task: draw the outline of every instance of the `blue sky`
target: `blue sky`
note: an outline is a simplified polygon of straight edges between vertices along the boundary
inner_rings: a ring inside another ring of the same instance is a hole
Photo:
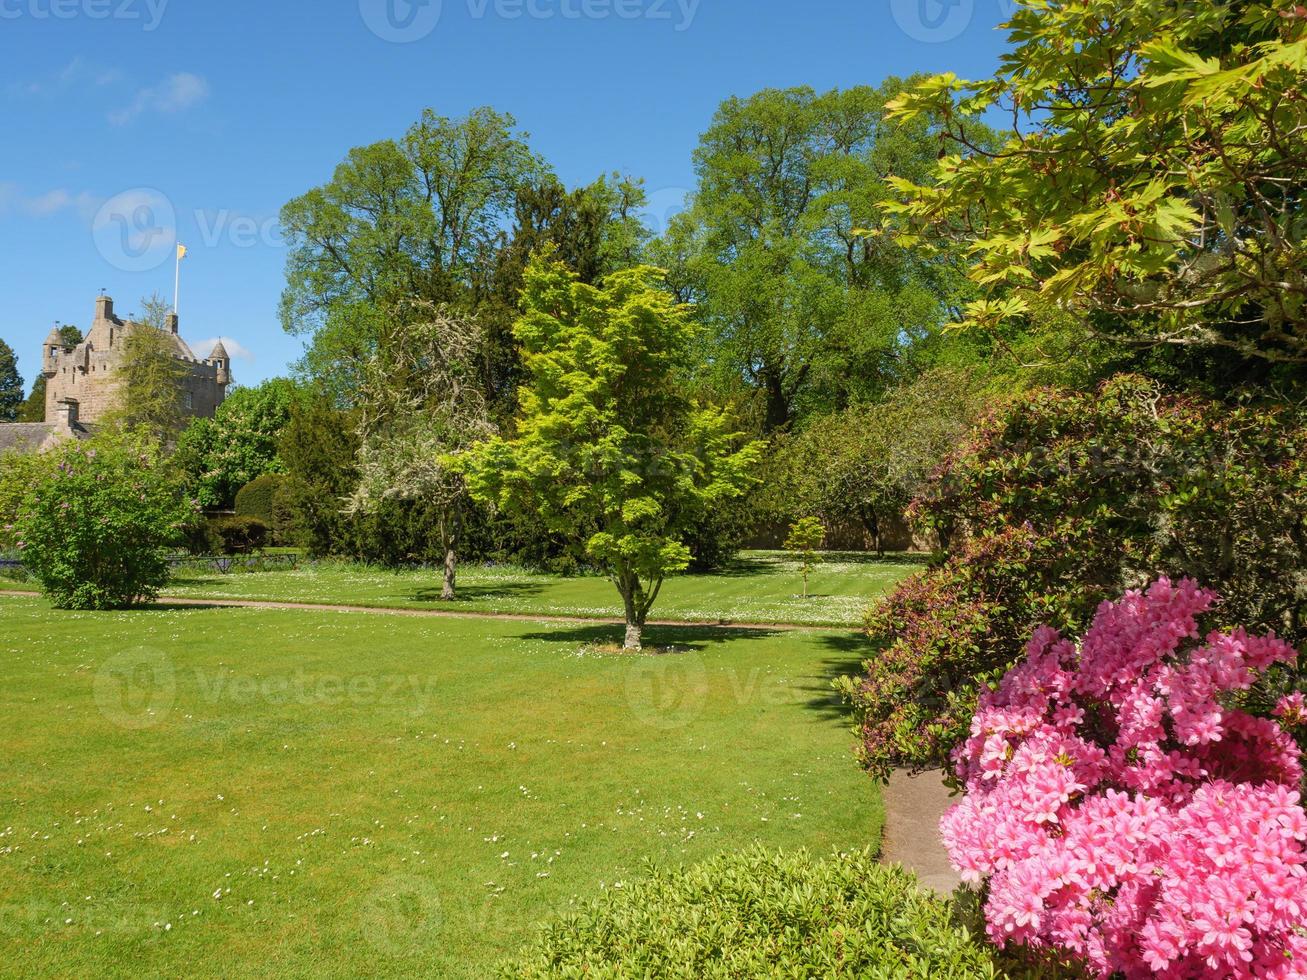
[[[575,185],[616,169],[644,177],[658,216],[673,210],[693,183],[691,153],[721,99],[766,88],[808,84],[820,90],[876,82],[891,74],[951,70],[967,78],[991,73],[1005,41],[997,28],[1012,0],[427,0],[411,7],[406,0],[0,0],[0,283],[5,311],[0,334],[16,350],[25,380],[30,383],[42,341],[56,320],[88,328],[96,294],[104,287],[122,315],[139,310],[141,296],[173,291],[172,241],[178,237],[191,250],[182,270],[181,331],[204,354],[205,341],[221,335],[235,355],[237,380],[250,384],[284,372],[300,353],[301,341],[283,334],[276,317],[285,257],[275,218],[284,202],[325,181],[349,147],[401,135],[427,105],[452,116],[484,104],[512,113],[563,179]]]

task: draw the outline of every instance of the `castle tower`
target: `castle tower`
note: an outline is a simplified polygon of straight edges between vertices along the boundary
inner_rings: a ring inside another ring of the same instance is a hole
[[[230,358],[220,338],[206,360],[206,362],[213,365],[217,369],[216,382],[224,388],[231,383]]]
[[[56,362],[63,349],[63,343],[62,338],[57,327],[54,327],[43,345],[42,360],[42,373],[48,380],[56,374]]]

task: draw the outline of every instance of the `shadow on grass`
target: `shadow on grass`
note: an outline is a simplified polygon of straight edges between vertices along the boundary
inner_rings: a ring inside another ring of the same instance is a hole
[[[461,604],[500,599],[516,600],[536,597],[545,591],[545,583],[521,582],[509,582],[490,585],[458,585],[454,600],[442,600],[442,587],[421,588],[409,595],[395,597],[403,600],[435,604],[447,608],[452,608]]]
[[[783,632],[763,627],[752,628],[724,627],[705,625],[689,627],[671,627],[649,626],[644,629],[643,640],[648,647],[672,647],[688,651],[700,652],[712,646],[739,640],[758,640],[776,636]],[[624,627],[619,624],[597,624],[593,626],[577,626],[559,630],[524,633],[522,639],[578,645],[622,644],[624,637]]]
[[[808,709],[827,719],[846,723],[853,718],[850,707],[833,687],[833,683],[839,678],[849,676],[857,677],[865,673],[864,662],[874,656],[875,648],[863,635],[855,633],[822,635],[820,641],[832,655],[820,662],[818,673],[810,676],[802,689],[813,696],[805,703]]]

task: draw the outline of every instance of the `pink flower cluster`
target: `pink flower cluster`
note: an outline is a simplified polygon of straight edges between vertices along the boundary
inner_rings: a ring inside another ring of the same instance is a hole
[[[943,818],[940,829],[954,865],[971,882],[987,880],[986,924],[992,939],[1086,962],[1102,976],[1227,977],[1307,977],[1307,817],[1299,801],[1303,773],[1298,747],[1279,724],[1222,706],[1224,693],[1247,689],[1271,664],[1296,660],[1296,650],[1274,637],[1213,633],[1198,643],[1198,619],[1218,598],[1190,581],[1163,581],[1102,606],[1079,649],[1050,628],[1039,629],[1029,644],[1026,659],[1007,674],[996,691],[983,695],[968,739],[953,755],[966,798]],[[1281,723],[1296,723],[1304,717],[1303,697],[1295,694],[1280,703]]]

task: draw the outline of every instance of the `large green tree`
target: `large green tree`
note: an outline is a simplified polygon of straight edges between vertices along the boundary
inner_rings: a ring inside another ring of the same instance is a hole
[[[1210,348],[1265,361],[1307,364],[1307,254],[1302,189],[1307,179],[1307,9],[1268,1],[1190,3],[1185,0],[1017,0],[1008,26],[1012,46],[993,79],[966,83],[948,74],[929,79],[897,102],[895,118],[908,122],[945,118],[955,152],[944,156],[931,180],[896,172],[898,199],[888,210],[905,246],[962,244],[976,257],[971,276],[986,293],[966,310],[964,323],[994,332],[1053,307],[1076,314],[1098,336],[1154,347]],[[1014,131],[1003,145],[989,149],[972,139],[979,117],[997,111],[1013,121]]]
[[[127,332],[123,344],[123,356],[118,372],[117,405],[107,418],[111,425],[140,430],[156,441],[165,444],[174,443],[184,426],[185,414],[180,392],[181,383],[190,373],[186,363],[176,357],[177,348],[166,323],[171,307],[157,293],[142,300],[144,313],[133,329]]]
[[[872,398],[915,371],[914,353],[959,306],[959,288],[965,281],[955,260],[946,254],[922,255],[886,238],[859,236],[859,230],[876,220],[878,203],[890,194],[884,179],[894,173],[928,181],[939,149],[936,125],[926,116],[895,122],[886,107],[906,84],[892,78],[878,88],[862,87],[819,94],[808,88],[763,91],[747,99],[731,98],[721,106],[694,156],[699,185],[688,210],[677,218],[656,250],[656,259],[669,267],[673,286],[707,324],[701,360],[712,368],[719,388],[746,385],[758,398],[765,430],[783,429],[807,414],[841,408],[852,400]]]
[[[19,410],[24,403],[23,383],[17,369],[17,360],[13,350],[5,341],[0,340],[0,422],[13,422],[18,420]]]
[[[588,559],[608,573],[624,600],[627,649],[640,649],[644,625],[667,575],[687,567],[691,556],[682,535],[705,507],[744,493],[761,446],[744,442],[722,411],[696,406],[685,392],[695,327],[686,309],[656,285],[664,273],[644,266],[611,274],[601,288],[585,284],[559,262],[540,261],[527,268],[523,314],[514,331],[522,346],[528,383],[520,393],[520,413],[513,438],[494,437],[465,458],[472,495],[506,510],[543,519],[550,529],[575,543]]]
[[[212,419],[196,419],[190,422],[178,441],[174,462],[184,474],[197,499],[207,508],[230,508],[241,488],[263,474],[283,472],[283,467],[278,455],[278,446],[291,415],[292,404],[301,396],[295,382],[275,377],[255,387],[238,387],[229,394]]]
[[[281,313],[286,330],[310,338],[304,365],[310,375],[330,385],[336,397],[347,396],[359,381],[359,369],[372,354],[385,323],[387,306],[409,298],[448,303],[463,296],[491,260],[502,231],[512,218],[518,189],[543,177],[548,168],[529,148],[513,117],[483,107],[458,120],[427,110],[401,140],[387,140],[351,150],[327,183],[286,204],[280,216],[290,247]]]

